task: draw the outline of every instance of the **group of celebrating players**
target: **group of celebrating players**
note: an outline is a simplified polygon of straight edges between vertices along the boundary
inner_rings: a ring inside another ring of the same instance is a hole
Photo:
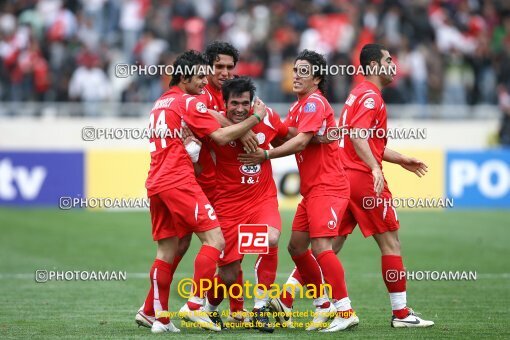
[[[204,328],[219,332],[224,326],[217,308],[225,297],[217,290],[202,291],[199,281],[206,280],[230,287],[241,287],[243,282],[241,263],[243,255],[238,252],[238,224],[268,224],[269,252],[258,256],[255,266],[256,283],[269,289],[276,279],[281,222],[270,160],[294,154],[299,168],[301,201],[294,217],[288,250],[296,266],[286,283],[318,288],[328,283],[329,295],[317,288],[313,302],[315,314],[306,330],[326,332],[341,331],[358,325],[359,320],[349,300],[342,264],[337,256],[347,236],[358,224],[365,237],[373,236],[381,251],[382,275],[389,293],[393,313],[391,327],[427,327],[435,324],[417,316],[406,304],[406,275],[391,276],[387,273],[404,272],[398,236],[399,222],[394,208],[385,204],[366,210],[362,204],[364,197],[380,197],[391,200],[391,195],[382,172],[382,160],[395,163],[421,177],[428,171],[424,163],[386,148],[386,137],[373,135],[366,139],[346,136],[339,141],[328,140],[326,130],[337,126],[334,111],[325,97],[325,75],[317,71],[306,73],[299,70],[324,70],[327,66],[324,56],[305,49],[296,57],[293,72],[293,88],[298,100],[291,105],[286,120],[281,122],[279,115],[254,96],[256,89],[249,77],[233,77],[239,53],[230,43],[216,41],[208,45],[204,54],[192,50],[181,54],[174,63],[174,70],[204,70],[213,65],[214,73],[174,74],[168,91],[156,101],[150,115],[150,129],[183,129],[182,138],[150,138],[151,163],[146,185],[149,199],[153,238],[157,243],[157,255],[150,271],[151,288],[135,319],[137,323],[157,333],[181,331],[170,321],[168,310],[170,288],[175,270],[189,247],[192,233],[197,235],[202,245],[195,259],[193,280],[197,288],[178,314]],[[352,90],[341,113],[339,124],[353,131],[357,129],[386,129],[387,114],[380,90],[394,79],[390,71],[365,75],[365,80]],[[268,316],[272,310],[282,327],[293,327],[291,315],[294,295],[289,293],[272,299],[255,295],[253,312],[246,313],[242,292],[231,291],[228,322],[253,326],[261,331],[273,332],[274,326]],[[360,52],[360,62],[363,67],[384,71],[392,67],[392,59],[387,49],[377,44],[367,44]]]

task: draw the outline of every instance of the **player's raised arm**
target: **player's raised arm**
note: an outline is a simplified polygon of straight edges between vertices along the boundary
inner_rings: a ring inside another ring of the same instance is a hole
[[[416,174],[419,177],[425,176],[428,171],[428,167],[425,163],[418,159],[406,156],[388,148],[386,148],[383,155],[383,159],[384,161],[400,165],[405,169]]]
[[[226,127],[234,124],[219,112],[211,109],[208,109],[208,113],[216,119],[221,126],[222,127]]]
[[[237,139],[247,133],[250,129],[256,125],[265,117],[266,113],[266,107],[264,103],[257,97],[254,107],[254,114],[242,122],[237,124],[222,128],[219,129],[210,134],[211,139],[219,145],[224,145],[228,143],[233,140]]]
[[[255,152],[258,146],[258,142],[255,134],[250,130],[243,135],[239,139],[247,152]],[[220,113],[214,110],[208,109],[209,114],[211,114],[218,122],[222,127],[227,127],[235,124],[226,117]]]

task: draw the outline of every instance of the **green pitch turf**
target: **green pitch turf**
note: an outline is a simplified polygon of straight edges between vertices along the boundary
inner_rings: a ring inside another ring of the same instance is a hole
[[[151,265],[156,251],[150,235],[149,215],[145,212],[105,212],[5,209],[0,209],[0,338],[105,338],[154,337],[148,329],[136,327],[133,317],[144,299],[150,282],[145,275]],[[436,325],[430,329],[390,329],[390,309],[388,296],[380,274],[380,254],[373,239],[363,239],[358,230],[349,238],[341,256],[346,272],[349,291],[353,305],[360,318],[359,328],[343,333],[321,334],[320,338],[354,337],[361,338],[387,338],[476,337],[509,338],[510,259],[510,211],[451,211],[447,212],[400,212],[401,238],[405,264],[408,270],[464,270],[477,272],[477,281],[408,281],[408,303],[424,317],[435,321]],[[127,281],[106,282],[58,281],[37,284],[33,279],[36,269],[59,270],[127,271]],[[166,336],[226,339],[233,338],[315,338],[320,335],[299,330],[278,329],[272,334],[262,334],[253,330],[233,330],[217,333],[182,328],[180,335],[162,335]],[[294,266],[286,250],[293,211],[283,211],[282,215],[284,223],[280,249],[278,283],[283,283]],[[174,281],[190,276],[198,244],[195,238],[192,246],[177,271]],[[253,264],[256,256],[248,256],[244,262],[245,279],[253,280]],[[186,301],[177,296],[173,284],[170,311],[177,311]],[[297,300],[295,310],[306,311],[311,309],[311,301]],[[251,309],[253,301],[246,301],[247,307]],[[224,302],[220,309],[226,309],[228,304]],[[181,321],[173,320],[178,327]],[[306,322],[310,319],[296,320]]]

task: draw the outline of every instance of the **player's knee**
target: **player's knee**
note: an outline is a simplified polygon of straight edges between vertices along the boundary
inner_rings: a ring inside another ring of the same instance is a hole
[[[219,275],[226,286],[228,287],[235,283],[236,283],[239,272],[239,270],[234,269],[230,269],[228,270],[221,270],[219,271]]]
[[[316,257],[323,252],[328,250],[332,250],[332,243],[327,241],[328,240],[321,239],[323,240],[315,239],[316,240],[312,241],[311,247],[313,255]]]
[[[279,238],[280,234],[277,232],[269,232],[268,239],[269,248],[270,247],[277,247],[278,245]]]
[[[179,240],[177,255],[183,257],[187,251],[190,245],[191,239],[191,234],[189,235],[187,235],[180,239]]]
[[[290,242],[287,247],[288,251],[291,256],[295,256],[299,255],[303,253],[308,249],[306,248],[304,248],[299,245],[292,242]]]
[[[338,254],[342,248],[345,240],[346,238],[343,236],[339,236],[333,241],[332,248],[336,255],[337,254]]]
[[[223,251],[225,247],[225,241],[223,237],[219,238],[221,239],[214,240],[214,245],[212,245],[212,246],[221,251]]]

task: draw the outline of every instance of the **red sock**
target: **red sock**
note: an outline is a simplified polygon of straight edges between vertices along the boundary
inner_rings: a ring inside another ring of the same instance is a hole
[[[242,290],[243,284],[243,274],[242,270],[240,270],[235,283],[236,285],[231,290],[232,295],[237,297],[238,295],[239,297],[240,298],[236,298],[231,296],[229,297],[230,305],[230,310],[231,312],[235,312],[242,311],[244,307],[244,299]]]
[[[406,289],[406,279],[405,270],[401,256],[395,255],[383,255],[381,258],[381,264],[383,279],[390,295],[390,298],[392,305],[393,314],[398,318],[403,319],[410,313],[405,305],[406,304],[405,297],[398,296],[402,294],[392,294],[395,293],[405,293]]]
[[[208,245],[202,245],[195,259],[194,268],[194,276],[193,280],[197,289],[195,296],[201,299],[205,296],[205,291],[200,290],[200,284],[201,280],[207,280],[212,281],[215,273],[218,260],[221,253],[218,249]],[[188,307],[192,310],[196,310],[201,306],[196,303],[190,302],[188,300]]]
[[[297,256],[293,256],[292,259],[295,263],[297,268],[302,276],[303,281],[306,285],[310,284],[316,286],[315,291],[319,293],[320,288],[322,283],[322,276],[321,269],[318,263],[312,254],[311,250],[307,250],[306,252],[302,254]],[[315,299],[319,296],[314,296]]]
[[[175,255],[172,265],[172,270],[173,270],[172,274],[174,274],[179,264],[182,259],[182,256],[176,255]]]
[[[219,306],[219,305],[223,300],[225,295],[223,289],[219,287],[215,287],[215,284],[219,285],[221,284],[225,284],[222,280],[218,274],[216,274],[213,278],[213,288],[208,291],[207,294],[207,299],[210,304],[215,306]]]
[[[334,300],[340,300],[348,296],[345,280],[343,267],[340,261],[332,250],[328,250],[321,253],[317,256],[317,260],[323,273],[325,282],[331,285],[332,291],[331,293]]]
[[[157,259],[156,258],[150,272],[151,286],[150,290],[144,305],[144,313],[153,317],[158,312],[168,312],[169,292],[173,276],[172,265],[164,261]],[[157,319],[164,324],[168,324],[170,318],[166,317],[162,317]]]
[[[278,262],[278,247],[270,247],[268,254],[260,254],[255,264],[256,283],[264,285],[268,291],[271,289],[271,284],[273,284],[275,280]]]
[[[296,267],[295,267],[288,280],[287,279],[287,284],[290,284],[298,282],[300,285],[304,285],[303,280],[299,272]],[[295,298],[291,292],[287,291],[285,293],[280,296],[280,299],[284,305],[290,308],[292,307],[294,299]]]

